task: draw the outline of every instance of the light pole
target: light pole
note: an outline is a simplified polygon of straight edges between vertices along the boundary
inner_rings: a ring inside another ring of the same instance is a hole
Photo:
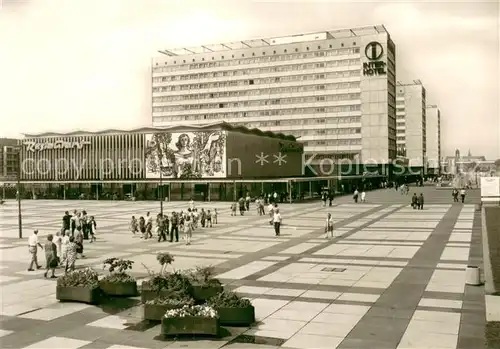
[[[159,160],[159,182],[160,188],[159,192],[160,200],[160,212],[163,217],[163,193],[162,178],[163,180],[162,172],[162,168],[161,163],[162,165],[162,158],[160,153]]]
[[[21,163],[21,147],[18,147],[17,150],[17,182],[17,188],[18,210],[18,235],[19,239],[22,239],[22,220],[21,193],[21,168],[22,170]]]

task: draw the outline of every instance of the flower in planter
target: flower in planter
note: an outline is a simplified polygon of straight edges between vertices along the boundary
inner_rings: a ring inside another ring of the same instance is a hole
[[[192,306],[186,305],[181,308],[168,310],[164,316],[166,318],[190,317],[218,318],[217,311],[211,307],[207,305],[198,305]]]
[[[239,297],[236,293],[229,291],[224,291],[211,298],[207,302],[207,304],[215,309],[224,308],[246,308],[251,306],[251,302],[247,299]]]
[[[107,258],[103,263],[104,264],[103,268],[107,267],[110,274],[107,275],[101,280],[105,282],[115,283],[130,282],[134,282],[135,278],[126,273],[127,270],[132,269],[133,261],[116,258]]]
[[[85,269],[81,269],[72,271],[65,274],[61,276],[57,279],[57,286],[64,287],[87,287],[91,288],[98,287],[98,273],[89,267]]]

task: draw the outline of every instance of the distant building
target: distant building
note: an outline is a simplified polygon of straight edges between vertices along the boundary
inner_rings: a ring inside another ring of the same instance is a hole
[[[0,138],[0,176],[1,194],[1,198],[11,197],[15,197],[16,187],[15,181],[17,181],[19,165],[19,156],[17,152],[18,151],[17,147],[18,141],[17,139],[4,138]]]
[[[485,156],[473,156],[469,151],[467,156],[461,156],[459,150],[457,149],[454,156],[448,156],[444,158],[443,165],[443,169],[445,173],[453,175],[474,171],[477,172],[482,172],[484,166],[488,166],[489,167],[492,163],[494,166],[494,161],[488,161]]]
[[[17,178],[18,167],[18,158],[17,149],[18,139],[0,138],[0,182],[8,180],[12,180]]]
[[[396,88],[396,115],[397,119],[396,128],[396,140],[399,158],[406,159],[408,166],[414,169],[423,169],[427,164],[427,158],[426,149],[427,145],[426,132],[426,91],[420,80],[416,80],[411,83],[406,83],[398,82]]]
[[[441,153],[441,118],[440,111],[436,105],[428,105],[426,111],[426,145],[427,163],[428,173],[439,175],[441,171],[442,154]]]
[[[251,128],[294,135],[303,143],[306,161],[313,165],[328,164],[327,160],[337,163],[348,160],[364,164],[374,164],[381,167],[391,163],[396,157],[395,91],[396,53],[395,45],[383,25],[373,26],[219,44],[160,51],[164,56],[152,59],[152,126],[162,127],[180,123],[197,125],[209,122],[222,121]]]

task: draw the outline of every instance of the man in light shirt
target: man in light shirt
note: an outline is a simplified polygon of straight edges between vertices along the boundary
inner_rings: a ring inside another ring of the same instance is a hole
[[[37,234],[38,234],[38,230],[34,230],[33,234],[30,236],[28,240],[30,257],[31,257],[30,265],[28,269],[28,271],[33,271],[33,265],[36,265],[37,269],[39,269],[42,267],[38,264],[37,257],[37,250],[38,246],[42,249],[44,248],[43,247],[40,243]]]
[[[278,208],[275,208],[274,212],[273,219],[275,234],[276,236],[280,236],[280,228],[282,220],[282,217],[280,213]]]

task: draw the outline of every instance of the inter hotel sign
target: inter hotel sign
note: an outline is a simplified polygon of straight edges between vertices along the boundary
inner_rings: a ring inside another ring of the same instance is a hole
[[[370,61],[363,63],[363,75],[368,76],[372,76],[385,75],[386,73],[385,66],[386,68],[386,63],[381,60],[384,52],[383,47],[380,43],[374,41],[369,43],[365,48],[365,56]]]
[[[43,142],[39,142],[27,141],[23,143],[27,151],[36,152],[47,150],[56,149],[82,149],[86,145],[90,145],[91,143],[90,141],[86,141],[82,140],[83,141],[65,141]]]

